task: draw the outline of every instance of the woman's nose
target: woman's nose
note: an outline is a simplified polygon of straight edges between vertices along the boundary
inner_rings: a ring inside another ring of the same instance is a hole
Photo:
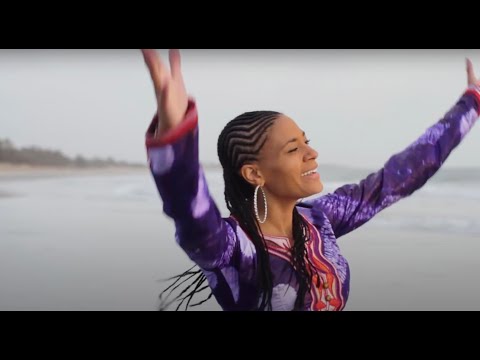
[[[308,149],[306,153],[305,158],[306,161],[310,160],[314,159],[313,160],[317,159],[318,155],[318,152],[314,149],[310,147],[308,147]]]

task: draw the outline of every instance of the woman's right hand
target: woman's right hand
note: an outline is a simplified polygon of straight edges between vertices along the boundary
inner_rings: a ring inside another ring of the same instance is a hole
[[[163,134],[167,131],[176,127],[184,119],[188,104],[188,95],[186,91],[181,70],[181,65],[180,54],[178,50],[169,50],[170,71],[162,61],[156,50],[150,49],[143,49],[142,52],[153,82],[157,102],[158,124],[158,128],[157,133]]]
[[[476,77],[471,60],[468,58],[466,59],[467,73],[467,78],[468,86],[474,86],[479,87],[480,85],[480,80]]]

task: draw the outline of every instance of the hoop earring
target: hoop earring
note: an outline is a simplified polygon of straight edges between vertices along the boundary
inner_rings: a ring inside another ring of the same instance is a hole
[[[265,223],[265,222],[267,218],[267,201],[265,193],[263,189],[260,185],[258,185],[255,190],[254,195],[254,209],[256,218],[258,221],[258,222],[262,224]],[[264,213],[264,217],[263,222],[261,219],[260,221],[257,203],[257,194],[259,187],[261,190],[263,195],[265,212]]]

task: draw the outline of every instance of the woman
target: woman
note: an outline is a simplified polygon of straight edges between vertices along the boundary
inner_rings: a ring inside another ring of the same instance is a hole
[[[227,124],[218,138],[218,156],[223,169],[226,203],[231,215],[223,219],[210,195],[198,157],[198,118],[194,99],[188,99],[182,76],[179,51],[170,51],[170,72],[154,50],[144,50],[143,54],[155,88],[158,110],[147,132],[146,144],[150,168],[164,205],[164,212],[175,221],[177,242],[199,268],[198,272],[190,270],[177,277],[177,282],[195,280],[176,298],[188,308],[194,294],[209,287],[221,307],[226,310],[342,310],[346,304],[349,292],[349,270],[347,262],[340,253],[336,240],[365,223],[382,210],[419,189],[436,173],[452,151],[462,140],[478,118],[480,102],[480,81],[476,80],[471,62],[467,60],[468,89],[450,111],[405,150],[391,157],[382,168],[357,184],[344,185],[332,193],[302,202],[298,200],[320,193],[323,188],[317,169],[317,152],[310,147],[305,134],[292,119],[283,114],[271,111],[255,111],[242,114]]]

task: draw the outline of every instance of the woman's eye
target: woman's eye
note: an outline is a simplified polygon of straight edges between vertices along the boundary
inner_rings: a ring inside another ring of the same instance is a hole
[[[288,152],[288,153],[292,153],[298,150],[298,148],[295,148],[289,151]],[[309,144],[311,140],[306,140],[305,143],[306,144],[308,145]]]

